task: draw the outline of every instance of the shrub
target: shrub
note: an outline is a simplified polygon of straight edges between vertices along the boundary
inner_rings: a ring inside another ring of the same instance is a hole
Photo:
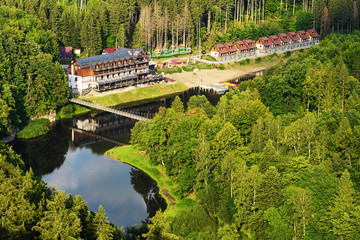
[[[284,58],[287,58],[291,56],[291,52],[290,51],[286,51],[284,54]]]
[[[241,65],[246,65],[250,63],[250,59],[246,59],[236,62],[236,64]]]
[[[220,65],[216,65],[216,68],[219,70],[224,70],[225,69],[225,65],[223,64],[218,64]]]
[[[255,59],[255,63],[259,63],[263,60],[261,59],[263,58],[259,57]]]
[[[158,69],[157,72],[159,74],[163,73],[161,72],[168,73],[178,73],[182,72],[181,68],[180,67],[176,67],[174,68],[170,68]]]
[[[49,129],[50,121],[47,119],[42,119],[44,118],[40,119],[36,119],[32,121],[23,129],[19,132],[18,132],[17,136],[20,138],[33,138],[42,135],[46,134]]]

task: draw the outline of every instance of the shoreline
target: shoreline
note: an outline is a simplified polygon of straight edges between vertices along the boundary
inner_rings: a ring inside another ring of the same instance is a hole
[[[178,211],[197,204],[197,202],[189,198],[180,198],[175,192],[176,188],[170,180],[165,171],[165,167],[158,165],[156,166],[151,164],[149,157],[143,152],[131,145],[116,147],[106,151],[104,155],[109,158],[116,160],[134,167],[142,171],[150,176],[156,183],[159,188],[159,193],[165,200],[167,204],[167,207],[165,211],[168,215],[173,216]]]

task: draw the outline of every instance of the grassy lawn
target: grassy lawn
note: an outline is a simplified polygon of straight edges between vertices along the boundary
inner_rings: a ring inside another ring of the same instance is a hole
[[[213,57],[209,55],[206,55],[202,56],[202,59],[210,61],[217,62],[217,60]]]
[[[157,74],[166,73],[164,74],[178,73],[182,72],[181,68],[179,67],[175,67],[173,68],[165,68],[159,69],[157,70]]]
[[[144,153],[140,151],[135,147],[131,145],[128,146],[120,147],[111,149],[104,154],[108,157],[128,164],[137,168],[148,174],[150,177],[156,181],[159,187],[161,195],[163,196],[166,201],[168,205],[167,210],[164,212],[169,216],[174,216],[180,211],[184,209],[191,208],[198,203],[188,198],[181,199],[175,192],[176,187],[170,180],[166,174],[165,168],[160,165],[155,165],[151,164],[149,157]],[[163,192],[169,192],[170,194],[164,195]]]
[[[32,138],[46,134],[49,129],[49,127],[50,121],[47,119],[37,119],[32,121],[26,126],[26,127],[17,133],[17,137],[19,138],[23,138],[27,139],[28,138]]]
[[[108,95],[101,97],[87,96],[80,98],[83,100],[87,100],[101,105],[110,107],[117,106],[124,104],[130,106],[132,102],[143,103],[159,98],[160,98],[185,91],[188,88],[184,84],[178,83],[172,84],[158,84],[150,86],[140,88],[129,91],[113,94]]]
[[[82,115],[91,112],[91,109],[76,104],[72,104],[70,103],[62,108],[57,114],[57,118],[60,119],[68,118],[72,118],[75,116]]]

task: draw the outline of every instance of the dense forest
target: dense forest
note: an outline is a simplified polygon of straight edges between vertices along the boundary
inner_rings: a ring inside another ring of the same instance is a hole
[[[41,27],[41,21],[30,15],[26,15],[24,11],[4,6],[0,6],[0,136],[12,131],[17,127],[27,122],[30,117],[34,117],[46,114],[51,110],[55,110],[67,103],[68,91],[66,78],[62,66],[56,61],[59,57],[58,40],[56,35],[52,32]]]
[[[90,212],[86,204],[79,195],[75,197],[45,186],[44,182],[36,177],[32,171],[25,171],[25,165],[17,154],[10,148],[0,144],[0,203],[1,224],[0,233],[1,239],[111,239],[122,239],[122,231],[114,226],[109,224],[104,208],[100,205],[97,213]]]
[[[351,32],[359,27],[359,0],[297,0],[293,1],[259,0],[222,0],[218,1],[207,0],[180,1],[120,0],[0,0],[0,98],[1,104],[0,135],[5,135],[17,128],[26,124],[29,119],[58,110],[67,103],[68,92],[64,72],[59,64],[59,46],[71,46],[82,49],[83,57],[98,54],[106,47],[120,46],[135,47],[142,47],[147,51],[172,45],[208,49],[216,43],[251,38],[256,39],[261,36],[304,29],[315,28],[324,36],[332,32]]]
[[[82,49],[85,55],[91,55],[98,54],[103,48],[116,46],[142,47],[147,50],[183,44],[185,46],[198,47],[202,45],[208,49],[215,43],[251,38],[255,40],[259,37],[283,32],[315,28],[324,35],[333,32],[349,32],[359,28],[359,0],[267,0],[191,0],[98,0],[0,0],[0,4],[21,9],[40,20],[43,29],[49,30],[56,35],[60,45],[67,45]]]
[[[358,193],[360,186],[360,103],[359,72],[360,31],[349,35],[333,35],[315,46],[292,57],[285,63],[280,63],[253,80],[241,83],[238,88],[221,97],[216,107],[212,106],[204,96],[195,96],[190,99],[186,111],[180,99],[176,98],[170,109],[161,109],[152,121],[139,121],[132,130],[132,143],[147,152],[154,164],[163,164],[172,181],[176,183],[179,194],[196,200],[199,204],[172,217],[159,213],[152,219],[153,223],[147,236],[153,239],[357,239],[360,234],[360,197]]]
[[[358,80],[360,76],[360,33],[356,31],[351,35],[332,35],[317,46],[302,52],[266,72],[264,76],[242,83],[239,88],[226,94],[214,108],[203,96],[192,97],[186,110],[178,98],[170,109],[161,109],[152,122],[138,122],[132,132],[132,142],[147,152],[156,164],[164,165],[170,178],[177,183],[178,191],[183,197],[192,196],[199,203],[194,208],[181,212],[174,218],[168,218],[161,213],[157,214],[147,236],[150,239],[356,239],[360,234],[360,215],[359,194],[355,191],[360,189],[359,141],[360,137],[360,93]],[[175,45],[209,48],[215,43],[264,36],[283,32],[315,28],[324,36],[333,32],[350,33],[359,28],[359,1],[347,0],[233,0],[177,0],[107,0],[0,0],[0,135],[4,135],[25,123],[30,119],[59,109],[67,103],[68,92],[65,74],[59,62],[59,46],[71,46],[82,49],[84,56],[99,54],[103,48],[115,46],[142,47],[147,50]],[[98,213],[91,213],[79,196],[74,197],[46,187],[31,171],[25,172],[23,162],[11,149],[0,145],[0,201],[1,221],[0,236],[5,239],[72,239],[96,239],[121,238],[120,231],[107,223],[104,210],[100,207]]]

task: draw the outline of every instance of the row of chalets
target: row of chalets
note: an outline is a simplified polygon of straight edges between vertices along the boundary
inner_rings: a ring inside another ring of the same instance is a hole
[[[277,35],[273,35],[268,37],[261,37],[255,42],[251,39],[216,45],[211,49],[211,56],[215,57],[219,61],[231,61],[251,57],[272,53],[307,47],[318,44],[319,42],[319,35],[315,29],[310,29],[306,31],[302,30],[297,32],[281,33]]]

